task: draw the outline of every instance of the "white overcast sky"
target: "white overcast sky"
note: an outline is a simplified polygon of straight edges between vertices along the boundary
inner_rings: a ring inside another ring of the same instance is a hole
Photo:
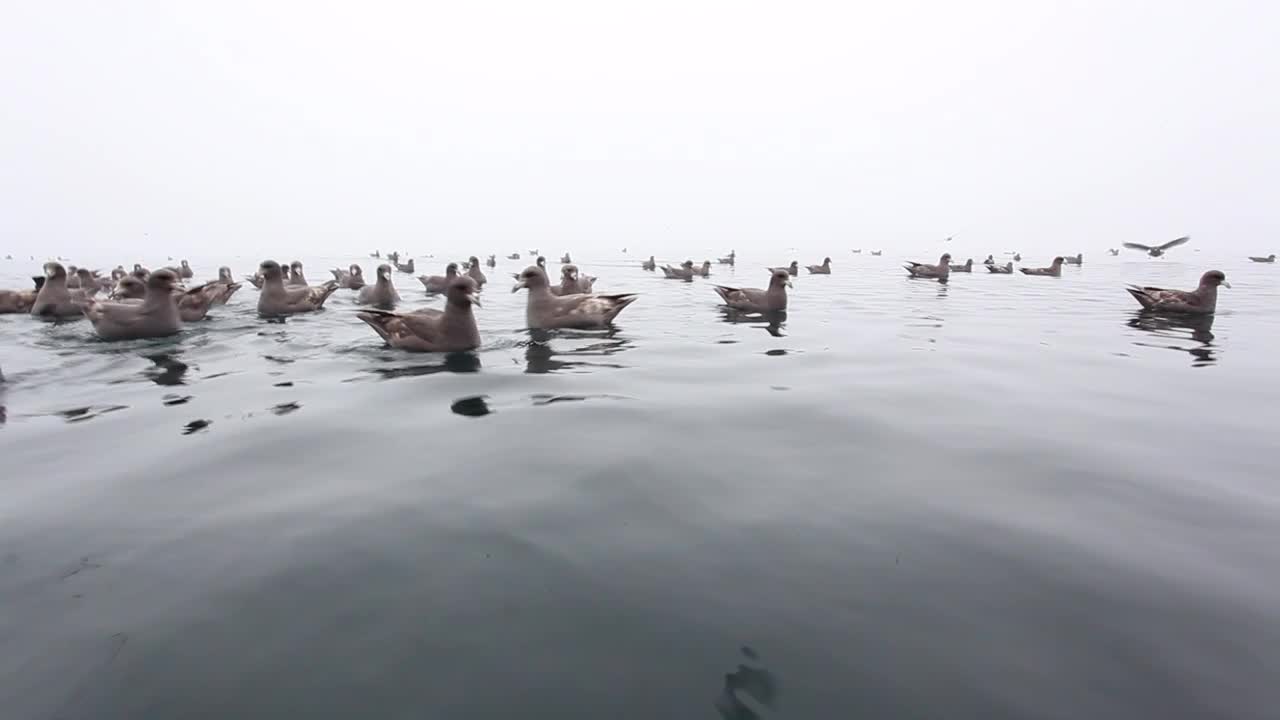
[[[1000,248],[1067,244],[1087,251],[1127,240],[1158,242],[1189,233],[1201,244],[1275,251],[1280,243],[1280,2],[635,2],[78,2],[0,0],[0,252],[73,253],[106,246],[197,255],[203,247],[236,252],[473,246],[493,251],[536,246],[560,248],[798,247],[917,246],[952,233]]]

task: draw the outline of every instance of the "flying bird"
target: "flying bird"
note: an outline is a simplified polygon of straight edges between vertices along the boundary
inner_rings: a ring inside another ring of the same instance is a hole
[[[1145,251],[1150,257],[1161,257],[1169,249],[1185,244],[1190,240],[1190,236],[1183,236],[1158,246],[1153,247],[1138,243],[1124,242],[1123,247],[1131,249]]]

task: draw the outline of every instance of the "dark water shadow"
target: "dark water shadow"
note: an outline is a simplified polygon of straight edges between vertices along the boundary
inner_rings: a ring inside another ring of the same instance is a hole
[[[736,671],[725,675],[723,688],[713,704],[724,720],[759,720],[764,716],[749,705],[747,701],[752,701],[765,710],[773,711],[778,693],[778,688],[775,676],[764,668],[740,664]],[[756,666],[759,661],[757,654],[749,647],[743,647],[741,653]]]
[[[487,402],[487,396],[483,395],[462,398],[456,401],[451,404],[451,411],[457,414],[469,417],[481,417],[494,412],[489,406]]]
[[[399,365],[388,368],[372,368],[368,371],[386,380],[408,377],[417,377],[431,375],[439,373],[475,373],[481,370],[481,362],[479,356],[471,352],[458,352],[444,355],[441,362],[407,365]]]
[[[1139,310],[1125,325],[1141,330],[1163,341],[1178,341],[1174,343],[1134,341],[1136,346],[1176,350],[1192,355],[1192,367],[1210,366],[1217,362],[1217,356],[1222,348],[1214,344],[1215,336],[1212,332],[1215,315],[1182,315],[1153,313],[1146,310]]]
[[[726,307],[720,307],[721,321],[731,324],[737,325],[741,324],[761,328],[774,337],[785,337],[784,329],[787,318],[787,311],[781,311],[762,313],[749,313]]]
[[[622,364],[558,358],[610,357],[633,347],[632,342],[626,338],[618,337],[616,329],[611,329],[603,334],[572,331],[550,331],[529,329],[530,339],[526,345],[526,374],[546,374],[559,372],[588,370],[592,368],[621,369],[627,367]],[[569,340],[578,339],[589,339],[594,342],[558,353],[554,348],[553,339]]]
[[[179,353],[173,352],[166,352],[143,356],[153,362],[154,366],[145,370],[143,374],[160,386],[178,386],[186,384],[185,377],[190,366],[177,359]]]

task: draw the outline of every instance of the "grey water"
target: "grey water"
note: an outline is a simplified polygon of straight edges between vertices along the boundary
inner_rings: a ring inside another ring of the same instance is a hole
[[[251,287],[173,340],[100,343],[84,321],[58,324],[0,315],[0,691],[4,718],[981,718],[1275,718],[1280,709],[1280,491],[1276,474],[1280,267],[1206,253],[1090,258],[1056,278],[955,274],[948,285],[905,278],[900,261],[936,259],[936,254],[834,254],[832,276],[797,276],[785,321],[726,316],[709,283],[761,287],[767,265],[821,262],[821,255],[753,256],[689,284],[641,271],[637,254],[574,258],[602,292],[640,292],[611,332],[530,335],[510,274],[529,264],[500,258],[476,312],[484,343],[477,352],[443,357],[391,351],[354,317],[354,292],[340,291],[322,312],[281,322],[258,319]],[[1195,322],[1144,316],[1122,289],[1126,282],[1191,289],[1211,266],[1228,274],[1216,317]],[[261,257],[190,257],[200,280],[224,264],[249,274]],[[0,262],[0,287],[25,287],[39,262]],[[376,261],[358,257],[302,257],[313,283],[329,268]],[[405,307],[441,306],[400,273]],[[417,258],[419,272],[440,273],[444,260]]]

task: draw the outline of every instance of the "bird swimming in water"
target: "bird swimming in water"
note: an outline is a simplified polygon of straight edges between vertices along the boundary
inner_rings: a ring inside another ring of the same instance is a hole
[[[1231,288],[1222,271],[1213,270],[1203,273],[1196,291],[1169,290],[1160,288],[1131,286],[1125,289],[1142,305],[1144,310],[1155,312],[1204,315],[1215,313],[1216,307],[1218,286]]]

